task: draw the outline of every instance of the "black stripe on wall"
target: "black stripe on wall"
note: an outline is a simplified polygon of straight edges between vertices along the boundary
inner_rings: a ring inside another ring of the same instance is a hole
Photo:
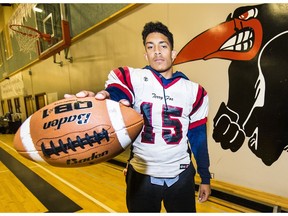
[[[48,212],[75,212],[81,210],[82,208],[62,193],[55,188],[50,184],[42,178],[25,166],[20,162],[0,147],[0,160],[27,188],[31,192],[48,210]]]

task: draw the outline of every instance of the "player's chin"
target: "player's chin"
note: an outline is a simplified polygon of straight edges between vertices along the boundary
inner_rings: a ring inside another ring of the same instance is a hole
[[[167,65],[159,64],[157,65],[152,65],[151,67],[158,72],[161,73],[169,71],[172,67],[171,65]]]

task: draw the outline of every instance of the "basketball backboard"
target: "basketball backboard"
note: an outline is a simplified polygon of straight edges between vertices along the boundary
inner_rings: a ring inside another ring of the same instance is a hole
[[[42,4],[38,3],[34,8],[35,15],[36,19],[36,26],[37,30],[43,33],[51,35],[51,41],[47,41],[39,37],[38,46],[39,59],[45,59],[53,55],[70,46],[71,42],[70,32],[68,18],[67,20],[66,8],[64,4],[52,4],[44,3]]]

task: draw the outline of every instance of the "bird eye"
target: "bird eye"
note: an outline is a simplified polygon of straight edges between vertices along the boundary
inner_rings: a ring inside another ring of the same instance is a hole
[[[257,8],[253,8],[239,16],[239,19],[244,20],[248,20],[248,19],[257,17],[258,13],[258,12]]]

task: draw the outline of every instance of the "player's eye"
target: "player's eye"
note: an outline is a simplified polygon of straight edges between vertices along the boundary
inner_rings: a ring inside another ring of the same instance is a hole
[[[153,47],[153,45],[146,45],[146,49],[151,50]]]

